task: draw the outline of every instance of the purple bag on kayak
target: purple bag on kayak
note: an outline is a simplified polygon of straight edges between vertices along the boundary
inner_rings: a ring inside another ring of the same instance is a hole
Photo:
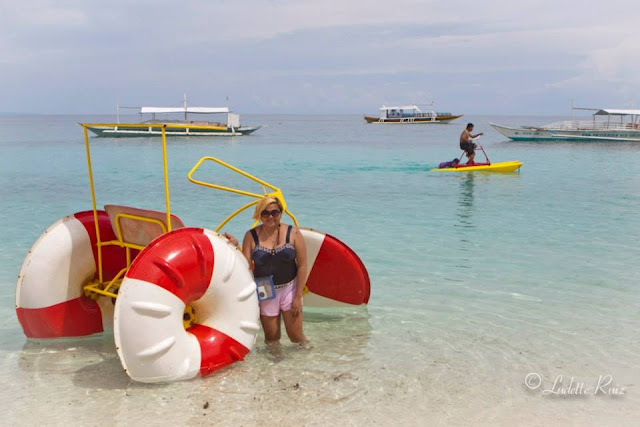
[[[445,168],[450,168],[455,167],[459,164],[459,160],[456,158],[451,161],[445,162],[440,163],[439,166],[440,169]]]

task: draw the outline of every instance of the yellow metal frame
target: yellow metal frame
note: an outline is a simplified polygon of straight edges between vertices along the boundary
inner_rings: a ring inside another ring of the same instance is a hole
[[[167,222],[168,226],[158,219],[123,213],[118,213],[115,218],[117,240],[108,241],[102,243],[102,246],[115,245],[126,248],[126,256],[127,266],[130,266],[131,262],[131,257],[130,250],[133,249],[142,250],[145,246],[124,241],[121,223],[120,222],[121,218],[128,218],[145,222],[156,224],[160,226],[163,233],[164,234],[171,230],[171,222]]]
[[[192,183],[203,186],[255,198],[260,199],[266,196],[272,196],[278,198],[282,204],[283,211],[291,218],[296,226],[298,226],[298,222],[295,216],[289,211],[284,197],[280,188],[274,186],[254,176],[215,157],[205,156],[200,159],[188,174],[188,178]],[[218,185],[195,179],[193,175],[201,166],[205,161],[212,161],[237,173],[262,185],[264,193],[260,194]],[[259,200],[255,200],[238,209],[226,218],[214,231],[218,232],[232,219],[239,214],[250,207],[258,203]],[[271,188],[272,192],[267,193],[265,187]],[[258,223],[255,221],[254,226]]]
[[[88,170],[88,174],[91,194],[97,245],[98,258],[97,263],[98,278],[84,287],[85,294],[95,298],[98,294],[116,298],[116,293],[111,290],[117,291],[123,276],[131,264],[130,249],[137,249],[142,250],[144,246],[124,242],[119,219],[123,217],[160,224],[164,232],[171,232],[171,223],[170,200],[168,177],[166,133],[167,127],[182,127],[177,125],[159,124],[133,124],[127,126],[145,128],[153,127],[161,129],[162,135],[163,169],[167,221],[166,226],[159,220],[126,214],[117,214],[116,219],[116,224],[118,240],[107,241],[103,242],[100,233],[98,219],[98,214],[91,158],[90,140],[87,128],[98,126],[117,126],[117,124],[81,124],[84,136]],[[104,281],[103,271],[102,248],[111,245],[126,248],[127,266],[123,269],[109,282]]]
[[[120,221],[123,217],[153,223],[159,225],[164,233],[170,232],[172,228],[167,160],[167,153],[166,130],[173,128],[203,128],[207,126],[170,124],[127,124],[126,127],[147,128],[161,128],[162,138],[163,168],[166,211],[166,224],[157,219],[124,213],[116,214],[115,222],[117,240],[103,241],[100,232],[98,220],[98,213],[91,157],[90,142],[88,127],[114,127],[122,124],[104,123],[100,124],[82,123],[85,142],[89,182],[90,187],[97,244],[97,264],[98,277],[84,287],[84,294],[91,298],[95,298],[99,295],[116,298],[118,289],[126,272],[132,263],[130,249],[143,250],[144,246],[124,241],[122,228]],[[298,222],[295,216],[289,211],[281,189],[270,184],[217,158],[206,156],[200,159],[188,174],[188,179],[194,184],[242,195],[258,199],[252,201],[238,209],[226,218],[214,231],[219,232],[229,221],[248,208],[258,203],[266,195],[276,197],[281,201],[284,213],[290,217],[297,227]],[[203,163],[210,161],[214,162],[260,184],[263,190],[263,194],[249,192],[219,185],[195,179],[193,176]],[[106,246],[118,246],[126,249],[126,258],[127,266],[120,271],[114,278],[107,282],[104,281],[102,248]],[[192,319],[196,314],[191,312]],[[267,193],[267,188],[273,191]]]

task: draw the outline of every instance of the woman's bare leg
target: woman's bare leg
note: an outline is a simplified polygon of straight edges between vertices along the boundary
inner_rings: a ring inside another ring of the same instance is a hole
[[[265,337],[265,342],[276,342],[280,340],[281,334],[280,319],[280,315],[276,316],[265,316],[261,315],[260,318]]]
[[[295,316],[292,315],[291,311],[283,311],[282,314],[284,321],[287,334],[290,340],[295,343],[299,343],[303,344],[307,342],[307,340],[303,332],[302,326],[303,322],[303,317],[302,313]]]

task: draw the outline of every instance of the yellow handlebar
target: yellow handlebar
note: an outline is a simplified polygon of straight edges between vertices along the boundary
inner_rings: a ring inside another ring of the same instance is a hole
[[[215,157],[205,156],[200,159],[187,175],[189,180],[195,184],[215,189],[234,193],[258,199],[268,196],[272,196],[277,198],[281,201],[284,213],[290,216],[297,227],[298,222],[294,215],[288,210],[285,199],[280,188],[278,188],[258,178]],[[264,193],[262,194],[254,193],[219,185],[195,179],[193,175],[205,161],[212,161],[233,171],[262,185]],[[221,223],[214,231],[218,232],[232,219],[239,214],[250,207],[258,203],[258,200],[254,200],[234,212]],[[268,193],[265,188],[266,187],[274,191]],[[253,224],[256,225],[257,221]]]

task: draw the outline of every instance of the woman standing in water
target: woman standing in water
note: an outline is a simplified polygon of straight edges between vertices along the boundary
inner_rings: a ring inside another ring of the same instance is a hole
[[[260,302],[260,318],[267,343],[278,342],[281,336],[281,316],[288,336],[292,342],[303,344],[307,342],[302,326],[303,320],[302,310],[303,302],[303,291],[307,274],[306,255],[306,246],[302,235],[297,227],[281,223],[283,207],[278,198],[271,196],[265,196],[256,205],[253,217],[262,223],[245,233],[241,250],[249,263],[253,265],[253,273],[256,280],[270,276],[275,286],[275,298],[266,300]],[[232,236],[226,235],[233,241],[238,241]]]

